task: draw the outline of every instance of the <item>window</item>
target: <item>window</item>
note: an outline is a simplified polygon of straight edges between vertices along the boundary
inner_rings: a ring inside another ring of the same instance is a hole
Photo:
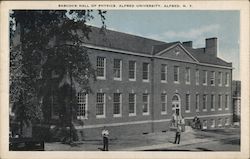
[[[195,75],[196,81],[196,85],[199,85],[199,70],[197,68],[196,71]]]
[[[207,109],[207,95],[205,93],[203,96],[203,110],[206,111]]]
[[[106,69],[106,59],[103,57],[97,57],[97,78],[100,79],[105,79]]]
[[[218,120],[218,127],[221,127],[222,125],[222,119],[220,117]]]
[[[204,70],[203,73],[203,85],[207,85],[207,71]]]
[[[213,86],[215,86],[215,72],[213,71],[212,70],[210,80],[210,84]]]
[[[143,81],[149,81],[149,63],[143,63]]]
[[[218,96],[218,110],[221,110],[222,108],[222,95],[220,93]]]
[[[225,118],[225,124],[226,126],[230,125],[230,122],[229,118]]]
[[[186,94],[186,106],[185,109],[186,107],[185,111],[187,112],[190,112],[190,94]]]
[[[225,95],[225,109],[228,109],[229,108],[230,98],[229,100],[229,95]]]
[[[218,85],[221,86],[222,86],[222,72],[219,72],[218,75]]]
[[[136,62],[134,61],[129,61],[129,80],[133,81],[134,80],[135,82],[136,78]]]
[[[114,93],[113,102],[113,111],[114,117],[120,117],[121,115],[121,93]]]
[[[149,95],[146,93],[144,93],[143,96],[143,115],[148,115],[149,113]]]
[[[167,95],[164,93],[162,93],[161,96],[161,114],[167,114]]]
[[[96,100],[96,117],[98,118],[101,117],[99,118],[104,117],[105,117],[105,94],[103,93],[97,93]]]
[[[225,84],[225,86],[229,86],[229,73],[226,73]]]
[[[87,94],[83,92],[79,92],[77,95],[77,102],[78,106],[77,115],[77,119],[86,119],[87,117]]]
[[[174,66],[174,83],[179,83],[179,67],[178,66]]]
[[[136,115],[136,95],[133,93],[129,93],[129,116],[133,116]]]
[[[203,129],[207,129],[207,120],[203,120],[202,125]]]
[[[195,104],[196,112],[200,111],[199,110],[199,94],[196,94],[196,102]]]
[[[113,68],[114,78],[116,80],[121,80],[122,78],[122,61],[119,59],[114,59],[114,64]]]
[[[161,81],[163,82],[167,82],[167,65],[166,64],[162,64],[161,67]]]
[[[211,119],[211,128],[214,128],[215,126],[215,119]]]
[[[187,67],[185,70],[185,78],[186,84],[190,84],[190,68]]]
[[[213,93],[211,96],[211,110],[213,111],[214,110],[215,100],[215,95]]]

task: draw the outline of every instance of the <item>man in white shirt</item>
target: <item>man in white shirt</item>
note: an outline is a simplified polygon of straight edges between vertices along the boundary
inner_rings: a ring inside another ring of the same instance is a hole
[[[108,151],[108,142],[109,132],[105,126],[104,127],[102,131],[103,143],[103,151]]]
[[[176,112],[173,116],[173,122],[175,127],[176,127],[175,142],[173,143],[177,144],[181,143],[180,142],[182,127],[182,126],[186,124],[183,123],[185,122],[183,118],[180,114],[178,109],[176,109]]]

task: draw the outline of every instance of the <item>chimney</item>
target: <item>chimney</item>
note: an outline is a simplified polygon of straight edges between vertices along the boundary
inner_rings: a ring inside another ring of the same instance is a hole
[[[205,53],[212,55],[216,57],[217,57],[217,38],[215,37],[213,38],[206,39]]]
[[[190,47],[192,48],[192,41],[185,41],[187,42],[182,42],[183,46]]]

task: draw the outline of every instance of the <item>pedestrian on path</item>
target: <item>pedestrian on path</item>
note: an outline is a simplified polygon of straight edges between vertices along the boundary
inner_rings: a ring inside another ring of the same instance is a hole
[[[178,124],[177,125],[176,131],[175,140],[174,144],[179,144],[180,143],[181,133],[181,126],[182,125]]]
[[[185,121],[182,115],[180,115],[179,110],[176,110],[176,114],[173,116],[175,116],[175,120],[176,130],[175,128],[176,132],[175,137],[175,142],[173,143],[177,144],[177,143],[179,144],[180,142],[182,127],[185,126]]]
[[[109,141],[108,142],[109,138],[109,133],[108,129],[104,126],[103,130],[102,130],[103,144],[103,151],[108,151],[108,147]]]

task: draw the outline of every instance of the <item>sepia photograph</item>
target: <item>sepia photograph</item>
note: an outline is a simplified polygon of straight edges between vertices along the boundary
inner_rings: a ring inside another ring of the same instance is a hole
[[[244,80],[242,72],[242,52],[242,26],[241,9],[206,9],[200,10],[192,8],[192,4],[164,5],[159,7],[181,7],[187,9],[157,9],[157,5],[116,5],[117,9],[112,9],[112,5],[95,9],[93,4],[85,5],[81,4],[67,5],[59,4],[57,9],[24,9],[12,8],[8,10],[8,76],[8,93],[8,104],[6,117],[8,124],[8,137],[6,146],[9,152],[29,152],[33,151],[62,152],[88,152],[97,151],[126,152],[160,152],[165,154],[178,152],[183,153],[193,152],[197,153],[206,152],[241,153],[243,149],[242,130],[242,126],[250,123],[242,124],[249,115],[242,116],[242,111],[249,112],[248,108],[242,108],[242,83],[249,80]],[[153,7],[150,9],[136,9],[136,7]],[[127,7],[131,9],[122,9]]]

